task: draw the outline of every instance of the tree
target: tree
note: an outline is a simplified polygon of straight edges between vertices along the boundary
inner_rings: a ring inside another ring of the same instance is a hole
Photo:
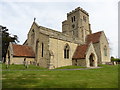
[[[6,55],[8,47],[10,42],[15,43],[19,42],[18,39],[17,35],[9,36],[12,34],[9,33],[7,28],[1,25],[0,26],[0,34],[3,34],[1,35],[0,36],[2,36],[2,43],[1,41],[2,45],[2,59],[4,63],[6,60]]]

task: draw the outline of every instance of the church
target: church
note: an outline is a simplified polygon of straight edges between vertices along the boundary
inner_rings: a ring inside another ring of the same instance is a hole
[[[27,39],[24,43],[23,45],[14,44],[10,43],[10,44],[7,51],[6,58],[6,64],[23,64],[23,62],[27,62],[29,64],[33,64],[50,69],[58,68],[58,67],[74,65],[78,66],[91,67],[97,67],[99,63],[100,64],[105,64],[108,62],[110,62],[110,53],[109,44],[105,35],[104,31],[101,31],[93,33],[92,34],[91,25],[89,22],[89,15],[86,11],[79,7],[74,10],[70,11],[72,12],[67,13],[67,20],[63,21],[62,24],[62,32],[41,26],[37,24],[35,20],[34,21],[27,35]]]

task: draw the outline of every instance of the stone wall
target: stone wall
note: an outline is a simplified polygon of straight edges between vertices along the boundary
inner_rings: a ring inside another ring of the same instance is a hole
[[[12,64],[24,64],[24,58],[26,57],[13,57],[13,59],[11,63]],[[27,61],[29,65],[31,60],[31,62],[34,62],[34,58],[26,58],[26,63]]]
[[[94,48],[98,58],[98,64],[99,64],[103,63],[101,61],[101,54],[100,47],[100,43],[94,43],[93,46],[94,44]]]
[[[31,27],[27,37],[28,37],[27,42],[26,42],[28,46],[32,46],[35,53],[36,51],[35,52],[36,42],[39,36],[39,25],[38,27],[37,23],[33,22],[33,25]],[[32,34],[34,34],[34,37],[32,37]],[[34,29],[34,33],[33,31]]]
[[[49,67],[49,61],[50,63],[49,59],[50,61],[49,52],[49,36],[47,35],[45,35],[41,33],[39,33],[39,37],[38,42],[39,40],[38,45],[38,49],[36,49],[37,51],[37,55],[36,53],[37,59],[37,63],[41,66],[47,68]],[[43,57],[42,54],[42,43],[43,45]]]
[[[85,42],[85,39],[86,35],[91,34],[91,28],[89,22],[89,14],[84,10],[81,8],[79,7],[74,10],[72,10],[72,12],[67,13],[67,20],[66,20],[62,22],[62,32],[68,34],[68,35],[73,37],[74,38],[80,38],[78,39],[84,42]],[[72,19],[74,16],[75,18],[75,19],[73,22]]]
[[[72,60],[72,65],[79,66],[84,66],[82,67],[86,66],[86,60],[84,59],[78,59],[76,60]],[[76,63],[76,61],[77,61],[77,62]]]
[[[69,24],[68,20],[66,20],[62,22],[62,33],[64,33],[68,35],[70,34],[69,31]]]
[[[104,32],[103,32],[100,39],[100,49],[99,49],[101,53],[101,60],[104,65],[105,63],[106,62],[110,62],[110,51],[109,44],[105,35]],[[106,45],[107,49],[107,56],[105,56],[104,52],[104,48]]]
[[[11,64],[13,59],[13,52],[12,43],[10,43],[8,47],[8,49],[6,55],[6,62],[4,63],[9,64],[7,63]]]
[[[57,39],[51,38],[49,38],[49,50],[53,52],[53,58],[51,62],[54,68],[61,67],[61,66],[65,66],[72,65],[72,57],[77,46],[78,45],[71,42],[68,42]],[[64,49],[66,44],[68,44],[70,48],[69,57],[69,59],[65,59],[64,56]]]

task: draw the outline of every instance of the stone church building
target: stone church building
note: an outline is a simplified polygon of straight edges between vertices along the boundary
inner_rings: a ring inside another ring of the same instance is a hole
[[[11,64],[23,64],[24,61],[27,61],[29,65],[30,64],[35,64],[40,66],[43,67],[51,69],[64,66],[73,65],[89,67],[97,67],[99,63],[100,64],[105,64],[106,62],[110,62],[110,55],[109,44],[106,37],[104,32],[103,31],[95,32],[97,33],[92,33],[91,26],[89,22],[89,15],[86,11],[79,7],[77,8],[71,12],[67,13],[67,20],[63,21],[62,24],[62,32],[58,32],[57,30],[50,29],[39,25],[34,21],[28,33],[27,38],[23,45],[19,45],[10,43],[9,47],[8,48],[8,52],[6,56],[7,58],[6,63]]]

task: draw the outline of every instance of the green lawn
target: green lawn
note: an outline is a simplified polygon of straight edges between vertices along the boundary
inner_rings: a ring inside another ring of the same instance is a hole
[[[23,65],[12,65],[8,66],[8,69],[6,64],[2,64],[2,69],[7,70],[47,70],[47,68],[43,68],[39,66],[32,65],[28,65],[28,68],[27,68]],[[76,69],[81,68],[85,68],[87,67],[75,66],[62,66],[64,67],[55,68],[58,69]],[[0,65],[1,65],[1,64],[0,63]]]
[[[55,68],[58,69],[76,69],[81,68],[85,68],[87,67],[75,66],[62,66],[64,67]]]
[[[117,64],[116,66],[105,65],[101,65],[103,68],[94,69],[84,70],[65,71],[46,71],[2,71],[2,82],[3,88],[117,88],[118,86],[118,68]]]
[[[46,70],[48,68],[43,68],[38,66],[32,65],[28,65],[28,68],[27,68],[23,65],[9,65],[7,69],[7,65],[6,64],[2,64],[2,69],[7,70]]]
[[[27,68],[23,65],[12,65],[8,66],[8,69],[6,64],[2,64],[2,69],[7,70],[47,70],[47,68],[43,68],[39,66],[32,65],[28,65],[28,68]],[[64,67],[55,68],[58,69],[76,69],[81,68],[85,68],[87,67],[75,66],[62,66]],[[1,64],[0,63],[0,65],[1,65]]]

